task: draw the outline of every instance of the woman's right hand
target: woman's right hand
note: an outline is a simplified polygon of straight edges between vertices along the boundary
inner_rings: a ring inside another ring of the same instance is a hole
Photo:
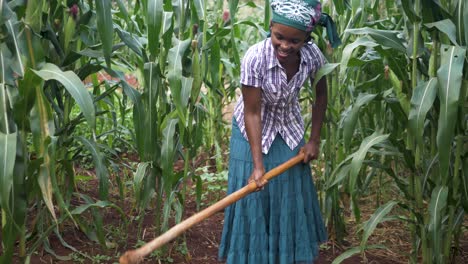
[[[265,169],[263,167],[261,168],[254,168],[253,173],[252,171],[251,175],[248,180],[249,183],[255,180],[257,187],[256,191],[262,190],[264,186],[267,182],[267,180],[262,178],[265,173]]]

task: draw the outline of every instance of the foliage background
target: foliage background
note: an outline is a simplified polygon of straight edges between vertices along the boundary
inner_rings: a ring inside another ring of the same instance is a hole
[[[144,0],[66,0],[38,1],[2,0],[0,4],[0,167],[0,203],[2,219],[2,248],[1,263],[10,263],[15,253],[26,262],[39,246],[54,254],[49,242],[51,233],[61,238],[62,227],[71,224],[105,249],[111,246],[103,213],[108,207],[117,210],[126,224],[141,224],[142,215],[148,207],[160,213],[153,220],[158,234],[167,229],[170,221],[180,221],[192,183],[199,205],[202,199],[204,178],[195,170],[200,152],[214,158],[217,173],[225,171],[225,145],[229,137],[229,119],[223,119],[223,109],[237,97],[240,57],[248,46],[265,37],[269,22],[268,1]],[[352,219],[360,226],[361,246],[348,250],[337,261],[380,245],[368,245],[367,241],[379,223],[397,219],[409,229],[412,248],[408,255],[411,263],[450,263],[457,251],[460,236],[467,227],[463,223],[468,200],[467,109],[468,75],[466,49],[468,41],[468,6],[463,0],[422,0],[400,1],[356,0],[323,2],[323,9],[334,18],[343,41],[339,48],[331,50],[321,29],[315,31],[313,37],[330,62],[317,76],[326,76],[329,86],[329,101],[326,124],[322,134],[322,156],[315,164],[315,174],[321,205],[331,238],[339,242],[346,236],[344,210],[350,208],[353,212]],[[78,164],[92,164],[97,180],[97,199],[79,191],[76,187],[90,179],[76,172]],[[368,219],[362,219],[359,197],[376,192],[375,213]],[[310,125],[310,105],[314,99],[312,86],[302,92],[304,116]],[[115,191],[121,200],[130,199],[132,205],[129,211],[109,197]],[[183,160],[183,168],[174,171],[174,161]],[[128,83],[128,73],[136,77],[139,83]],[[133,163],[124,162],[124,156],[136,156]]]

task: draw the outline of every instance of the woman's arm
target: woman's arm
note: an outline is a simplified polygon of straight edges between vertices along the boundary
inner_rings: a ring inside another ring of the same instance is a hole
[[[266,181],[259,181],[265,172],[263,161],[262,150],[262,135],[261,112],[261,94],[262,90],[259,88],[248,86],[242,85],[242,91],[244,106],[244,117],[246,130],[250,146],[253,159],[254,167],[253,171],[249,179],[249,182],[253,180],[256,181],[258,188],[264,187],[262,186],[266,184]]]
[[[308,142],[304,147],[304,155],[305,153],[304,161],[305,163],[318,158],[319,153],[320,141],[320,133],[324,118],[327,106],[328,97],[327,92],[327,86],[326,77],[322,77],[317,84],[316,89],[316,99],[315,103],[312,108],[312,125],[310,138]]]

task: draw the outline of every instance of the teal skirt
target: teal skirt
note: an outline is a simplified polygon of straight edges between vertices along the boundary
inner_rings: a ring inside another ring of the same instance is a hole
[[[225,209],[224,223],[218,258],[229,264],[300,264],[313,263],[318,255],[319,244],[328,239],[318,203],[317,196],[309,165],[301,163],[288,170],[277,177],[269,181],[263,190],[251,194]],[[248,141],[244,139],[234,119],[230,147],[230,153],[228,183],[228,194],[232,193],[246,185],[253,168],[252,157]],[[268,153],[263,155],[264,167],[268,171],[295,156],[303,145],[304,141],[293,150],[288,147],[279,134],[274,141]]]

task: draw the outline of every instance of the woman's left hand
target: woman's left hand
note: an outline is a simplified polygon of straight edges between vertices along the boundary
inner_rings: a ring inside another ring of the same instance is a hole
[[[309,141],[309,142],[305,144],[302,148],[302,150],[304,153],[304,158],[303,162],[306,163],[307,163],[318,158],[319,152],[319,147],[320,149],[319,142],[317,141]]]

